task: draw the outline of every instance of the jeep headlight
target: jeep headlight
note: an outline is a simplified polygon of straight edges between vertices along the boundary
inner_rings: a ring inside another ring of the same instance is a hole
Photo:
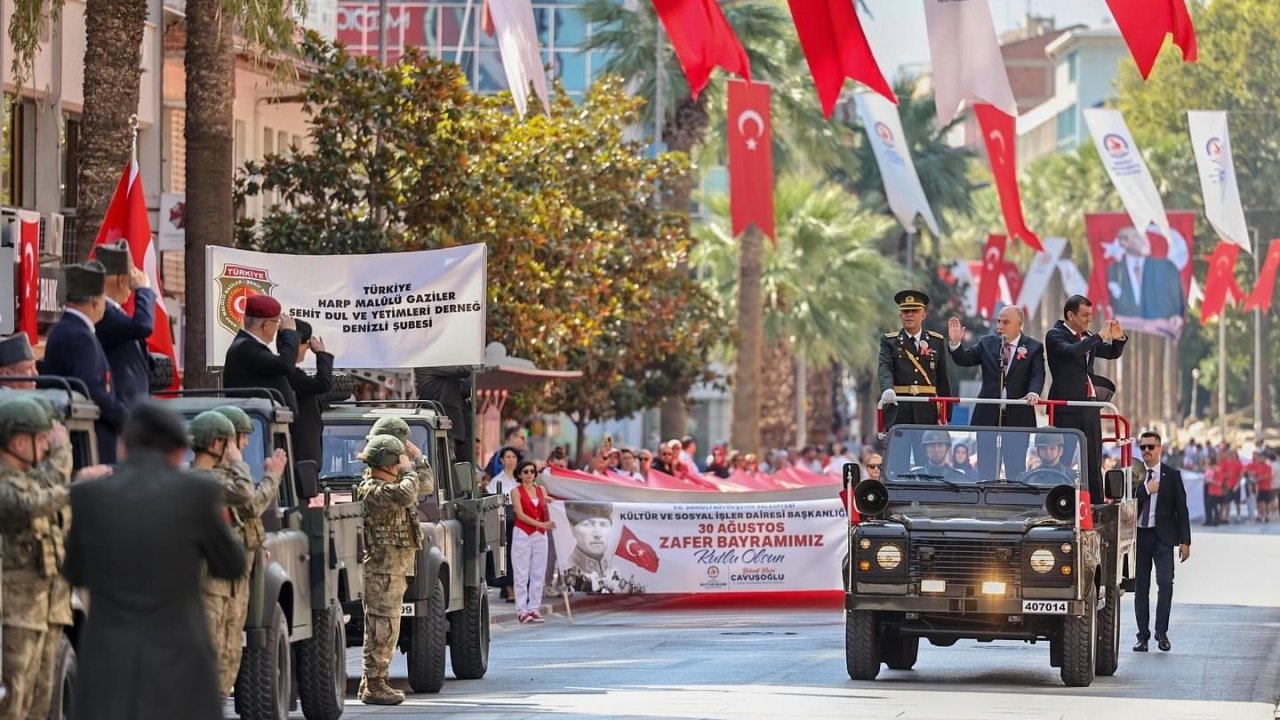
[[[1045,574],[1051,571],[1057,562],[1052,550],[1041,548],[1034,551],[1030,557],[1030,566],[1036,573]]]
[[[876,554],[876,560],[878,565],[885,570],[894,570],[901,564],[902,558],[902,552],[896,545],[886,544],[880,547]]]

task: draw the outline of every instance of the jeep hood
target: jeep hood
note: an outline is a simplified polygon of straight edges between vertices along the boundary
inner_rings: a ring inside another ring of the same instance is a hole
[[[885,515],[890,519],[901,522],[911,531],[951,531],[1022,532],[1037,522],[1051,519],[1043,506],[967,504],[910,504],[890,507]]]

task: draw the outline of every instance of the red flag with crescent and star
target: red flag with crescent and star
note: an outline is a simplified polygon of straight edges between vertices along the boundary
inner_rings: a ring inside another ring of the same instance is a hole
[[[735,80],[728,83],[728,133],[730,200],[733,235],[738,236],[753,223],[776,244],[774,201],[774,180],[770,108],[771,88],[765,83],[749,83]]]
[[[1039,238],[1026,224],[1018,185],[1016,159],[1016,122],[1014,118],[989,104],[981,103],[973,107],[981,130],[988,155],[992,174],[996,185],[1008,236],[1020,239],[1034,250],[1042,251],[1043,247]]]
[[[826,118],[830,119],[838,100],[846,77],[859,82],[896,104],[897,98],[884,76],[872,52],[858,17],[852,0],[789,0],[792,17]]]
[[[152,237],[146,203],[137,162],[132,160],[124,170],[106,211],[95,242],[95,246],[125,240],[129,245],[134,265],[146,273],[157,296],[154,314],[154,327],[147,343],[149,350],[169,357],[174,368],[173,381],[169,389],[177,389],[181,387],[175,348],[169,318],[163,302],[164,295],[160,281],[158,256]],[[133,296],[122,306],[126,313],[133,314]]]
[[[1186,5],[1186,0],[1107,0],[1107,4],[1144,80],[1148,78],[1168,35],[1172,35],[1174,44],[1181,48],[1184,62],[1196,62],[1198,51],[1195,29]]]
[[[656,573],[659,567],[659,559],[653,547],[647,543],[639,539],[628,526],[623,525],[621,534],[615,554],[619,557],[651,573]]]
[[[1244,296],[1237,283],[1234,271],[1240,247],[1233,243],[1219,242],[1211,255],[1207,258],[1208,264],[1204,289],[1204,297],[1201,307],[1201,318],[1203,326],[1222,313],[1228,297],[1237,304]]]
[[[1007,239],[1006,236],[990,234],[984,249],[982,265],[978,285],[977,311],[979,316],[990,318],[995,315],[995,305],[1000,296],[1000,280],[1004,276],[1005,266],[1004,258]]]
[[[745,50],[724,15],[717,0],[653,0],[654,6],[684,72],[692,95],[695,100],[706,86],[713,70],[716,66],[750,81],[749,61]]]
[[[1277,274],[1280,269],[1280,239],[1273,239],[1270,244],[1266,258],[1258,276],[1252,293],[1244,305],[1244,310],[1261,309],[1264,313],[1270,311],[1272,303]]]
[[[31,344],[35,346],[39,339],[38,325],[39,273],[39,213],[19,210],[17,214],[19,242],[19,275],[17,329],[26,333]]]

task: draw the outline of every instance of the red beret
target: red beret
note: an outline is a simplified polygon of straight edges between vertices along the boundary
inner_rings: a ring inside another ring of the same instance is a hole
[[[245,308],[245,316],[256,318],[275,318],[280,316],[282,309],[281,304],[275,299],[266,295],[254,295],[247,300]]]

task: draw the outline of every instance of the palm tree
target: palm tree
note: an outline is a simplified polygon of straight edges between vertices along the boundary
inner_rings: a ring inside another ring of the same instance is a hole
[[[854,370],[869,371],[876,361],[875,350],[867,340],[868,319],[883,316],[883,298],[906,281],[906,271],[878,250],[876,241],[890,231],[892,220],[861,204],[838,184],[823,181],[816,173],[787,174],[779,179],[774,197],[779,229],[777,246],[763,249],[761,271],[763,340],[787,345],[796,361],[796,386],[803,386],[807,368],[838,362]],[[736,311],[739,300],[739,267],[744,249],[733,236],[727,199],[721,196],[707,200],[713,219],[699,231],[700,241],[691,258],[714,295],[720,299],[727,314]],[[803,403],[803,394],[797,393],[797,403]],[[802,406],[796,409],[800,419]]]

